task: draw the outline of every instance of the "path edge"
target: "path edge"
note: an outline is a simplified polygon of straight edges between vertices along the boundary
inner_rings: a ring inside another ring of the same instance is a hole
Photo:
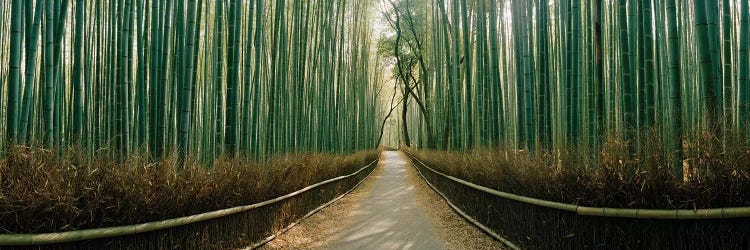
[[[274,239],[287,232],[294,227],[300,224],[304,220],[317,213],[323,209],[334,203],[350,193],[356,189],[362,183],[369,178],[378,166],[380,162],[379,159],[376,165],[367,175],[349,190],[326,203],[309,212],[302,217],[296,221],[290,224],[286,227],[269,236],[263,240],[241,250],[249,250],[256,249],[274,240]],[[378,158],[382,157],[379,154]]]
[[[496,233],[492,231],[487,227],[468,215],[459,208],[452,203],[447,197],[430,183],[423,175],[421,171],[415,166],[413,160],[411,156],[407,156],[409,159],[410,165],[418,172],[420,177],[427,183],[430,188],[442,197],[452,209],[456,212],[466,220],[471,223],[478,228],[495,239],[499,241],[508,247],[515,250],[520,250],[520,248],[508,240],[504,238]]]

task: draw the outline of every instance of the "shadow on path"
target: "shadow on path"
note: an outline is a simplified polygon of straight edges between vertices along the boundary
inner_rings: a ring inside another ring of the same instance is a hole
[[[381,176],[371,176],[377,179],[369,196],[363,200],[361,205],[354,212],[354,219],[350,225],[339,234],[340,238],[333,242],[330,249],[445,249],[444,245],[440,241],[433,224],[420,209],[415,201],[414,186],[407,184],[406,170],[408,162],[401,152],[385,151],[382,160],[384,169]]]

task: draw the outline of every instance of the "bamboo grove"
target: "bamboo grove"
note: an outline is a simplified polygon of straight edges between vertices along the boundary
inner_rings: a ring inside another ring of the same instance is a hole
[[[416,146],[458,150],[482,147],[502,147],[520,149],[551,149],[581,145],[596,149],[606,138],[615,137],[632,145],[630,150],[636,153],[646,131],[656,131],[664,146],[664,154],[674,160],[672,168],[680,172],[680,153],[685,144],[700,133],[710,132],[722,141],[741,137],[750,142],[750,79],[747,74],[750,69],[750,22],[748,1],[740,0],[709,1],[705,0],[497,0],[402,0],[386,3],[391,10],[385,14],[395,34],[401,29],[401,48],[396,49],[402,60],[400,67],[411,73],[411,77],[399,79],[400,85],[408,86],[404,95],[418,99],[405,106],[412,111],[405,120],[411,125],[406,130]],[[424,68],[414,61],[425,62]],[[414,43],[426,44],[419,48]]]
[[[380,78],[374,54],[370,50],[370,2],[363,0],[336,0],[314,1],[284,0],[265,1],[259,0],[108,0],[96,1],[74,0],[13,0],[0,2],[0,50],[2,81],[2,116],[5,120],[0,131],[9,144],[37,145],[49,148],[81,147],[91,154],[106,149],[116,155],[147,153],[157,158],[173,152],[202,161],[210,161],[220,155],[242,155],[256,157],[295,151],[349,152],[374,146],[378,128],[374,125],[376,105],[373,89]]]

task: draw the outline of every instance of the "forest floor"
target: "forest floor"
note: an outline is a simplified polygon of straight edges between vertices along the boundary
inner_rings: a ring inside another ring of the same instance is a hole
[[[340,200],[307,219],[273,241],[265,245],[262,249],[503,249],[502,245],[467,222],[453,211],[446,202],[425,184],[414,168],[409,165],[408,158],[400,152],[385,151],[381,156],[378,168],[362,185]]]

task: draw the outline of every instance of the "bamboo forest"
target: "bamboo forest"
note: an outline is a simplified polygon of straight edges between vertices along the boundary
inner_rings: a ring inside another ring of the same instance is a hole
[[[750,249],[750,102],[750,0],[6,0],[0,2],[0,172],[0,249],[678,249]]]

